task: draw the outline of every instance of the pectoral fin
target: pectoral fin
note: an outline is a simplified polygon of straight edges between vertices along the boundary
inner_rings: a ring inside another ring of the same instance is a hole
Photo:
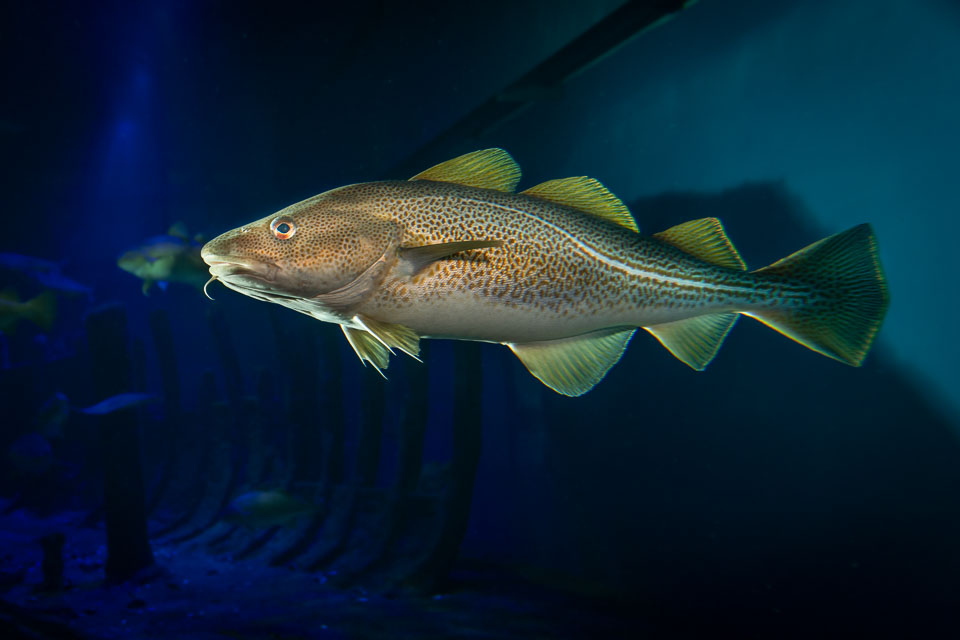
[[[426,267],[434,262],[461,252],[472,250],[499,247],[503,245],[503,241],[494,240],[490,241],[469,241],[442,243],[415,247],[405,247],[400,249],[399,254],[401,262],[400,270],[411,276],[416,274]]]
[[[738,317],[737,313],[726,313],[701,316],[683,320],[645,327],[665,347],[676,357],[697,371],[702,371],[715,356]]]
[[[382,256],[353,281],[335,290],[314,296],[310,300],[324,308],[339,313],[346,313],[351,309],[365,300],[381,282],[387,266],[387,253],[385,252]]]
[[[620,359],[636,329],[610,329],[559,340],[507,345],[535,377],[558,393],[569,396],[580,396],[592,389]]]

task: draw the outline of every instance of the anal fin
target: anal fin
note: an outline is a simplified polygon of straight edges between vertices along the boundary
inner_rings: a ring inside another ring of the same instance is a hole
[[[658,341],[676,357],[689,366],[698,371],[702,371],[713,359],[738,317],[738,313],[721,313],[701,316],[652,326],[644,328],[656,337]]]
[[[506,344],[533,375],[556,392],[568,396],[580,396],[591,390],[620,359],[636,329],[610,329],[564,339],[520,344],[510,343]]]

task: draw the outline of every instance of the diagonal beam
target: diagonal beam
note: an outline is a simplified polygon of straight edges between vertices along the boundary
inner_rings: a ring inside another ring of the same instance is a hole
[[[478,137],[489,132],[538,101],[556,94],[564,83],[586,70],[646,30],[660,24],[693,3],[694,0],[631,0],[607,16],[514,82],[498,92],[436,137],[387,172],[383,178],[397,178],[413,174]]]

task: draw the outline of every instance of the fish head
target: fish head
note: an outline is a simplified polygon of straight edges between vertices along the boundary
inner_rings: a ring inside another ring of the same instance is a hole
[[[389,255],[396,256],[400,235],[398,226],[387,217],[362,207],[362,202],[341,188],[298,203],[269,216],[229,231],[206,243],[201,250],[201,257],[209,266],[211,275],[229,287],[252,297],[285,304],[290,300],[314,299],[354,283],[373,266]]]

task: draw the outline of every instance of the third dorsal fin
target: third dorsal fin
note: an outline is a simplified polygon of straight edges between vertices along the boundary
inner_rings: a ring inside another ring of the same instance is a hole
[[[507,151],[497,148],[491,148],[466,154],[439,164],[414,176],[409,180],[425,180],[454,183],[474,187],[492,189],[507,192],[513,192],[521,176],[520,168]]]
[[[698,258],[707,262],[731,269],[746,270],[746,266],[739,254],[730,241],[726,234],[720,221],[716,218],[711,217],[686,222],[655,234],[654,237]]]
[[[527,195],[533,196],[576,209],[600,217],[637,232],[638,228],[626,205],[598,181],[592,178],[582,176],[551,180],[544,182],[522,192]]]

